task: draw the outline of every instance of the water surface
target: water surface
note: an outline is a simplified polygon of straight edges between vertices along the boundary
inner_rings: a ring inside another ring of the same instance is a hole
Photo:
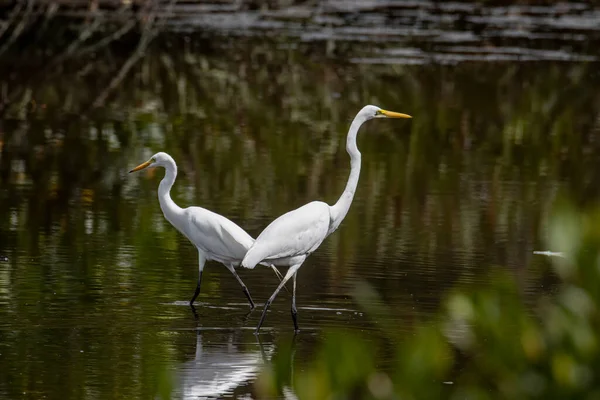
[[[104,108],[88,109],[112,74],[101,66],[86,69],[75,59],[64,72],[40,81],[17,73],[1,82],[19,99],[0,121],[0,398],[200,398],[204,396],[250,398],[256,397],[255,379],[262,365],[281,352],[293,354],[295,369],[309,361],[328,330],[337,329],[366,333],[378,351],[386,348],[378,327],[387,323],[409,336],[415,323],[433,321],[444,296],[455,287],[485,284],[494,270],[511,270],[528,302],[553,293],[555,280],[546,268],[547,260],[531,253],[541,249],[545,219],[559,195],[569,196],[583,205],[599,200],[598,135],[600,131],[599,69],[586,45],[552,58],[538,52],[536,37],[510,49],[517,58],[487,57],[501,52],[488,50],[485,57],[442,62],[454,50],[463,56],[473,51],[459,39],[435,52],[440,36],[432,34],[414,51],[392,40],[366,51],[332,57],[318,44],[305,43],[313,24],[297,38],[274,44],[273,38],[252,35],[218,42],[192,36],[185,47],[176,36],[158,38]],[[255,237],[276,216],[317,198],[333,204],[343,190],[350,168],[343,141],[352,117],[367,102],[415,116],[412,121],[378,120],[364,124],[358,142],[364,164],[353,206],[342,226],[305,263],[299,272],[297,299],[301,333],[293,340],[289,293],[280,292],[258,338],[252,334],[264,303],[277,285],[277,278],[266,268],[239,272],[260,307],[251,313],[238,283],[221,264],[207,264],[196,314],[187,305],[197,278],[197,252],[162,216],[155,193],[163,171],[126,172],[158,151],[170,152],[180,167],[172,198],[181,206],[199,205],[229,217]],[[357,283],[370,283],[393,312],[374,320],[352,297]],[[367,15],[354,24],[343,23],[336,32],[375,43],[373,28],[365,29]],[[565,35],[562,26],[543,25],[548,35]],[[527,20],[538,21],[537,9],[529,8]],[[523,56],[536,58],[535,63],[515,59]],[[382,350],[381,367],[390,361]],[[486,9],[487,16],[504,10]],[[400,18],[394,11],[385,18]]]

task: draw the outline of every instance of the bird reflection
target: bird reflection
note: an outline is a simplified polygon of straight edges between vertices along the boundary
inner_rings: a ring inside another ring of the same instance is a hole
[[[194,305],[190,304],[189,306],[191,311],[193,315],[195,320],[198,321],[200,320],[199,315]],[[249,317],[252,313],[253,309],[249,309],[241,318],[242,322],[245,323],[248,319]]]
[[[192,303],[190,306],[190,309],[194,316],[194,318],[197,322],[199,320],[199,316],[196,309]]]
[[[289,358],[288,364],[290,369],[289,372],[289,380],[282,382],[281,391],[280,395],[283,400],[299,400],[293,389],[294,383],[294,371],[296,348],[296,335],[293,335],[289,345],[281,344],[278,350],[278,358],[283,356]],[[265,349],[258,335],[256,335],[256,340],[260,348],[264,364],[268,362],[271,357],[265,353]]]
[[[273,353],[273,345],[253,344],[243,344],[242,332],[215,332],[197,331],[195,359],[182,364],[179,369],[179,385],[180,396],[185,399],[190,399],[222,397],[227,394],[232,394],[236,388],[248,385],[258,374],[263,366],[271,357]]]

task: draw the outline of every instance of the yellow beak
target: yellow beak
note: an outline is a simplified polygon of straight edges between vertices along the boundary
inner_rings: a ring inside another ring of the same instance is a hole
[[[393,118],[411,118],[413,117],[407,114],[400,113],[389,111],[384,110],[380,110],[381,113],[388,117]]]
[[[146,168],[151,164],[150,160],[139,165],[133,169],[128,172],[130,173],[135,172]]]

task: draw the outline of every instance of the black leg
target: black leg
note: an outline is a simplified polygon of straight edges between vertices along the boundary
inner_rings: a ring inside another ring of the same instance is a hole
[[[193,314],[196,321],[200,320],[199,319],[199,317],[195,308],[192,303],[191,305],[190,303],[190,308]]]
[[[243,291],[247,298],[250,304],[250,307],[252,311],[255,307],[255,304],[252,299],[250,294],[246,286],[244,284],[243,287]]]
[[[296,273],[294,273],[293,278],[293,290],[292,301],[291,312],[294,325],[294,331],[296,335],[299,331],[297,320],[296,298]]]
[[[193,306],[194,301],[195,301],[198,296],[200,292],[201,283],[202,275],[202,271],[200,271],[196,289],[194,294],[190,302],[190,306]]]
[[[260,328],[262,325],[266,316],[267,311],[271,304],[275,296],[273,294],[266,303],[262,314],[258,325],[254,333],[256,335],[260,334],[259,333]],[[279,290],[276,290],[276,294]]]
[[[255,309],[255,304],[252,299],[250,294],[246,286],[236,272],[233,266],[229,266],[227,267],[238,281],[242,287],[244,293],[248,300],[249,301],[251,310]]]
[[[284,287],[285,283],[289,280],[292,275],[296,273],[297,269],[299,268],[301,264],[293,266],[289,269],[277,288],[269,299],[266,303],[258,325],[254,333],[255,335],[259,335],[259,330],[263,323],[268,309],[276,297],[279,291]]]

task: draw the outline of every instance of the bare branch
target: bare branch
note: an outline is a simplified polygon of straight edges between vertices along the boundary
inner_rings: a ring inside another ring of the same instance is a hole
[[[123,65],[117,74],[112,80],[105,90],[99,95],[93,103],[91,107],[99,107],[103,105],[112,91],[118,87],[128,73],[135,64],[143,55],[148,45],[158,33],[158,26],[155,24],[157,15],[158,3],[154,1],[154,6],[147,14],[146,18],[142,17],[142,21],[145,19],[143,32],[137,47],[135,51],[131,55]]]
[[[96,51],[101,48],[106,46],[112,42],[119,39],[130,31],[134,28],[136,24],[136,20],[130,20],[114,33],[106,37],[91,45],[80,50],[76,55],[81,56]]]
[[[8,29],[18,17],[20,15],[21,11],[25,4],[25,0],[19,0],[19,1],[13,10],[10,16],[10,17],[0,29],[0,39],[1,39]]]
[[[21,22],[17,25],[13,31],[11,37],[7,41],[0,49],[0,55],[2,55],[17,39],[25,29],[29,22],[29,18],[32,13],[35,0],[28,0],[27,4],[27,8],[21,19]]]

